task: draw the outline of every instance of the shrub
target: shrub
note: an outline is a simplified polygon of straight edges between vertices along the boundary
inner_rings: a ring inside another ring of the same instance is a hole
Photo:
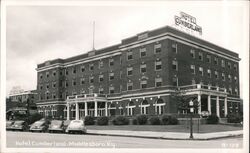
[[[97,125],[108,125],[109,119],[108,117],[104,116],[100,117],[97,119]]]
[[[84,121],[85,125],[94,125],[95,124],[94,117],[90,116],[86,116]]]
[[[36,113],[31,115],[26,119],[26,122],[29,124],[35,123],[34,122],[39,120],[42,119],[42,115],[38,113]]]
[[[137,122],[139,125],[143,125],[147,124],[148,116],[146,115],[138,115],[136,118]]]
[[[229,114],[227,117],[227,122],[230,123],[241,123],[239,122],[243,121],[243,116],[239,114]]]
[[[174,125],[178,124],[178,121],[176,117],[169,115],[163,115],[162,117],[162,121],[161,119],[163,125]]]
[[[161,123],[160,118],[158,116],[154,116],[150,118],[149,119],[149,123],[152,125],[160,125]]]
[[[123,116],[118,116],[112,121],[114,125],[128,125],[129,123],[129,119]]]
[[[211,116],[210,114],[206,120],[207,124],[217,124],[219,120],[218,116],[217,116],[213,114]]]
[[[135,117],[132,121],[133,125],[137,125],[138,123],[137,119]]]

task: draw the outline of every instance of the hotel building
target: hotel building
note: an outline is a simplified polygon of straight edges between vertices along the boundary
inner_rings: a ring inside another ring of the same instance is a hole
[[[121,43],[106,48],[90,51],[87,53],[65,59],[60,59],[50,60],[37,65],[37,75],[38,111],[45,116],[59,117],[66,119],[80,119],[87,115],[94,116],[112,116],[119,115],[132,116],[140,114],[158,115],[165,114],[184,114],[188,112],[178,109],[177,102],[170,96],[177,90],[184,91],[185,95],[191,95],[196,96],[200,106],[195,111],[196,115],[206,111],[210,114],[215,114],[220,117],[226,117],[228,113],[238,112],[240,107],[239,66],[240,59],[238,54],[226,49],[168,26],[153,30],[144,32],[122,40]]]

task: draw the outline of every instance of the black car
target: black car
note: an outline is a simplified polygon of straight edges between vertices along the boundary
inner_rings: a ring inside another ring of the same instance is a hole
[[[30,129],[28,129],[32,132],[36,131],[41,132],[46,132],[48,129],[49,125],[49,121],[44,120],[40,120],[38,121],[37,121],[31,125]]]
[[[48,131],[51,132],[59,132],[63,133],[65,130],[64,126],[62,125],[64,125],[62,120],[52,120],[50,125],[49,126]]]
[[[17,120],[19,121],[15,121],[13,125],[12,123],[11,130],[15,131],[13,130],[26,131],[29,129],[29,126],[27,122],[22,120]]]
[[[6,121],[6,130],[11,130],[11,127],[14,123],[14,121]]]

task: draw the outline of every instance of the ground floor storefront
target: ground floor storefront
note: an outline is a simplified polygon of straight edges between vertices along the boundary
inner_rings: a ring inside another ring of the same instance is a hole
[[[178,107],[178,103],[175,98],[172,97],[170,91],[166,91],[151,93],[136,94],[117,97],[108,97],[107,95],[95,94],[97,93],[68,96],[66,101],[45,103],[38,104],[38,109],[39,113],[46,117],[58,118],[70,120],[75,119],[81,119],[87,116],[92,116],[96,117],[103,116],[116,116],[120,115],[129,116],[135,116],[141,114],[151,115],[172,114],[186,114],[190,113],[186,110],[180,110]],[[184,86],[179,89],[183,91],[184,95],[192,95],[197,99],[198,103],[198,107],[194,111],[195,114],[199,114],[201,116],[205,114],[209,115],[214,114],[222,118],[226,116],[231,113],[236,113],[240,112],[240,105],[241,99],[228,96],[227,92],[224,89],[211,87],[198,84],[199,85]]]

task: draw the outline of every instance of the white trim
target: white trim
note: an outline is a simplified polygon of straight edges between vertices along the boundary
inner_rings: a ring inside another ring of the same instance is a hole
[[[121,54],[120,50],[115,50],[110,52],[109,52],[98,55],[97,55],[94,57],[89,57],[82,59],[78,60],[65,63],[61,64],[62,63],[58,64],[58,63],[51,65],[39,68],[36,68],[37,72],[39,72],[47,70],[58,67],[64,67],[66,68],[72,66],[81,64],[90,62],[103,59],[116,56]]]

